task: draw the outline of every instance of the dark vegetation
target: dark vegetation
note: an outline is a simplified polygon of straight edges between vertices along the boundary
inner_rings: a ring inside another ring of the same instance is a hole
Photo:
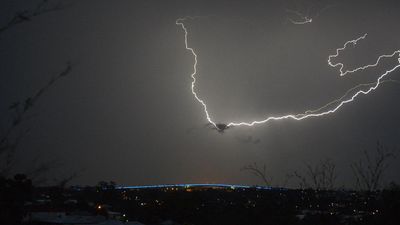
[[[133,189],[125,189],[115,188],[115,183],[100,182],[97,187],[33,187],[29,179],[22,175],[18,175],[11,179],[0,179],[0,214],[2,224],[21,224],[22,219],[38,209],[67,212],[71,214],[84,211],[94,215],[109,217],[108,211],[119,212],[124,215],[120,220],[127,221],[139,221],[145,224],[160,224],[164,221],[170,220],[180,224],[255,224],[273,225],[286,224],[290,225],[317,224],[325,225],[350,224],[396,224],[400,205],[400,186],[393,184],[385,190],[377,191],[318,190],[308,189],[273,189],[267,190],[255,188],[220,188],[214,187]],[[26,220],[25,224],[35,224]]]
[[[25,126],[26,122],[33,118],[32,111],[37,103],[56,82],[70,74],[72,67],[72,63],[68,62],[63,70],[56,74],[50,77],[49,81],[42,86],[33,94],[22,100],[14,102],[9,104],[8,109],[9,120],[7,122],[3,121],[0,128],[0,177],[6,179],[11,176],[15,165],[18,160],[16,157],[16,151],[26,135],[28,135],[30,131],[29,127]],[[35,18],[42,15],[64,9],[67,5],[57,1],[41,0],[34,8],[23,10],[16,12],[12,18],[2,26],[0,28],[0,36],[5,32],[20,24],[31,22]],[[36,183],[46,183],[46,178],[42,175],[59,165],[59,161],[53,160],[51,161],[41,161],[32,169],[25,173]],[[76,176],[76,172],[72,175],[59,180],[60,184],[65,184],[74,177]]]
[[[385,171],[389,168],[390,163],[395,159],[398,154],[398,149],[389,147],[379,141],[377,141],[374,151],[370,151],[364,150],[361,155],[363,156],[356,162],[351,163],[350,167],[354,177],[355,183],[354,189],[362,191],[376,191],[383,188],[384,176]],[[295,171],[286,175],[286,179],[281,185],[275,184],[275,186],[287,186],[289,180],[296,180],[298,188],[304,189],[327,190],[334,190],[338,188],[337,182],[338,174],[334,161],[328,158],[315,164],[305,163],[305,167],[303,171]],[[272,183],[273,178],[269,175],[265,164],[261,168],[256,162],[245,166],[240,170],[251,173],[267,186],[274,186]]]

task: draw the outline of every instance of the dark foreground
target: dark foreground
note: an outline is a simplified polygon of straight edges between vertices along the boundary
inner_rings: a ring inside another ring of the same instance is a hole
[[[376,192],[298,190],[276,189],[266,189],[254,187],[206,186],[178,186],[135,188],[119,188],[111,184],[104,183],[96,187],[77,187],[65,188],[57,187],[33,188],[28,181],[16,181],[9,183],[3,180],[1,185],[0,196],[0,224],[130,224],[185,224],[246,225],[267,224],[275,225],[286,224],[290,225],[315,224],[331,225],[346,224],[364,224],[395,225],[399,224],[400,202],[400,190],[397,186],[388,190]]]

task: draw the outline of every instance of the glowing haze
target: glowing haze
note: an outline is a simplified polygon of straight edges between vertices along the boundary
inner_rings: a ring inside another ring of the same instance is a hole
[[[332,60],[339,56],[340,52],[346,49],[351,44],[356,45],[358,41],[365,39],[367,34],[364,35],[356,39],[348,41],[340,48],[336,49],[336,54],[328,56],[328,65],[334,68],[339,67],[339,76],[343,76],[370,68],[378,66],[382,58],[388,58],[397,57],[397,64],[392,68],[379,75],[376,82],[365,84],[360,84],[350,89],[341,97],[332,101],[317,109],[308,110],[303,113],[282,115],[278,116],[269,116],[262,120],[246,121],[235,121],[226,123],[228,127],[239,126],[253,126],[259,124],[264,124],[270,121],[277,120],[291,119],[296,120],[302,120],[313,117],[319,117],[334,113],[346,104],[353,102],[359,95],[366,95],[377,89],[385,81],[384,78],[400,67],[400,50],[396,50],[391,54],[379,56],[374,64],[371,64],[344,71],[344,63],[339,62],[334,64]],[[204,100],[199,97],[195,89],[197,70],[198,56],[193,48],[189,46],[188,41],[189,34],[184,22],[188,19],[196,19],[192,17],[186,17],[184,18],[180,18],[176,20],[176,25],[180,26],[184,32],[184,42],[186,50],[190,51],[194,58],[192,77],[191,90],[196,100],[202,105],[207,121],[217,129],[219,129],[216,122],[212,119],[207,109],[207,105]],[[305,17],[305,21],[304,24],[313,21]],[[359,90],[351,95],[349,95],[352,91],[358,89]],[[369,87],[365,90],[359,89],[361,88],[366,86]]]

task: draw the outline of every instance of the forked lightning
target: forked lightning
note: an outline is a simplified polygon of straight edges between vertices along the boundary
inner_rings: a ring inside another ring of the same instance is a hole
[[[217,130],[224,129],[235,126],[253,126],[259,124],[263,124],[275,120],[291,119],[296,120],[302,120],[307,118],[324,116],[335,112],[345,105],[354,101],[359,95],[366,95],[375,90],[385,81],[384,78],[400,67],[400,50],[396,50],[392,54],[379,56],[376,62],[373,64],[363,66],[350,70],[344,70],[344,63],[333,63],[332,59],[338,57],[341,51],[345,50],[348,45],[351,44],[356,45],[358,41],[366,38],[367,34],[365,34],[357,39],[351,40],[346,42],[343,47],[336,49],[336,54],[328,56],[328,65],[334,68],[339,67],[340,76],[344,76],[356,72],[377,66],[382,58],[388,58],[397,57],[397,64],[392,68],[380,75],[376,81],[371,83],[358,85],[349,90],[340,98],[330,102],[327,104],[315,110],[308,110],[303,113],[278,116],[271,116],[264,119],[246,122],[230,122],[226,124],[216,123],[212,120],[208,111],[206,103],[198,95],[195,90],[198,59],[197,55],[193,48],[189,47],[188,42],[188,31],[184,23],[187,18],[180,18],[176,20],[176,25],[180,26],[183,29],[184,33],[185,48],[192,53],[194,60],[192,77],[191,90],[196,100],[203,106],[204,112],[209,123],[213,125]],[[369,87],[365,90],[359,90],[348,97],[349,94],[356,89],[365,86]],[[326,109],[330,106],[335,105],[332,109]]]

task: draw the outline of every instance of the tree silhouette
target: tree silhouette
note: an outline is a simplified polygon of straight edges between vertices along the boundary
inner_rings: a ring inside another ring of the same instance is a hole
[[[355,177],[356,181],[356,189],[362,190],[373,191],[377,190],[382,187],[383,175],[389,166],[389,160],[396,157],[396,152],[392,149],[390,149],[386,146],[378,141],[376,145],[375,151],[375,155],[371,156],[365,149],[363,152],[363,158],[358,161],[351,164],[351,168]]]
[[[252,164],[248,164],[250,165],[245,166],[240,170],[243,171],[247,171],[251,173],[257,177],[261,179],[266,186],[270,186],[272,181],[272,178],[267,175],[266,170],[266,165],[264,164],[262,168],[258,167],[257,163],[255,162]]]
[[[318,190],[331,190],[335,188],[336,178],[337,180],[336,166],[334,162],[330,159],[326,159],[322,161],[313,166],[306,163],[305,165],[306,169],[304,174],[297,171],[288,176],[293,177],[298,179],[300,188],[312,188]]]
[[[19,145],[25,136],[29,133],[29,129],[22,126],[25,122],[31,118],[30,112],[43,95],[45,93],[60,79],[70,74],[72,67],[71,63],[68,62],[64,69],[50,79],[45,85],[40,88],[32,95],[27,97],[23,100],[12,103],[8,108],[9,112],[11,113],[10,120],[8,124],[3,125],[2,129],[3,131],[0,135],[0,176],[6,177],[9,176],[15,162],[15,153]],[[66,4],[61,4],[61,2],[57,1],[42,0],[32,9],[16,12],[14,16],[4,25],[0,27],[0,35],[17,25],[31,21],[32,19],[41,15],[66,8]],[[32,171],[31,170],[32,175],[46,172],[52,168],[52,163],[44,162]]]
[[[61,1],[54,2],[56,1],[43,0],[37,4],[33,9],[25,10],[20,11],[15,13],[13,17],[4,25],[0,27],[0,34],[1,34],[11,28],[19,24],[28,22],[32,21],[33,18],[45,14],[64,9],[67,5],[62,3],[61,4]]]

